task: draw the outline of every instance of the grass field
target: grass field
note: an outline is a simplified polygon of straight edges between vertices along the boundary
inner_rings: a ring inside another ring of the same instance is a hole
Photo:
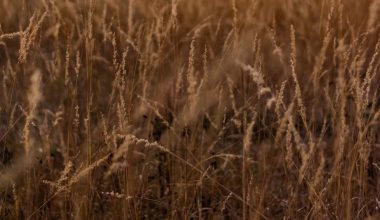
[[[0,219],[181,219],[216,219],[380,219],[380,105],[379,92],[380,74],[380,0],[78,0],[0,0]]]

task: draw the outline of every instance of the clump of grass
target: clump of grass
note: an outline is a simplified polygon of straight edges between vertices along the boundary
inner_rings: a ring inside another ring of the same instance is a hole
[[[280,219],[363,219],[379,215],[379,135],[380,103],[378,93],[380,57],[379,27],[376,23],[380,5],[378,0],[348,1],[283,1],[245,0],[218,1],[143,0],[135,1],[110,0],[104,2],[92,1],[19,1],[3,0],[0,4],[0,65],[1,69],[0,120],[0,219]]]

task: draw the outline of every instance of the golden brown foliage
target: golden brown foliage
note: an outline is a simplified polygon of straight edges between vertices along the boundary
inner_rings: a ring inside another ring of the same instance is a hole
[[[0,8],[0,219],[377,219],[380,213],[380,101],[379,97],[380,37],[379,17],[380,0],[206,0],[109,0],[105,1],[83,0],[1,0]]]

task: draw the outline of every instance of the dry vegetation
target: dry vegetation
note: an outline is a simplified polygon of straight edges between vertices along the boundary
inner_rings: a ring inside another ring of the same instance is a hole
[[[380,68],[380,0],[92,0],[0,0],[0,219],[379,219],[380,207],[380,101],[379,96]]]

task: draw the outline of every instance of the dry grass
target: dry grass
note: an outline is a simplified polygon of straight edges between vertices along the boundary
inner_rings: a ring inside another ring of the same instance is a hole
[[[380,28],[377,24],[380,11],[380,1],[376,0],[225,0],[171,0],[109,0],[105,1],[45,0],[1,0],[0,8],[0,219],[378,219],[380,215],[380,100],[378,88],[380,80]]]

